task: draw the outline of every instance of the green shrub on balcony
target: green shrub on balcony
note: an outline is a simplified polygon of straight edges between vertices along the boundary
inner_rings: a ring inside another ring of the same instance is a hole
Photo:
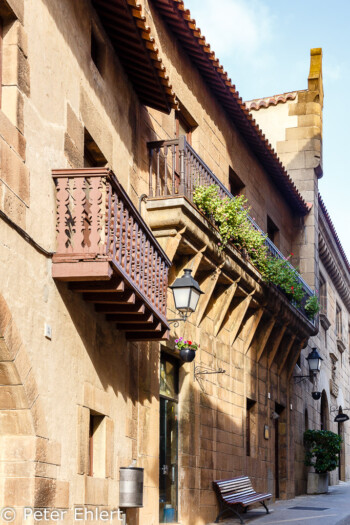
[[[268,248],[265,243],[267,237],[254,227],[249,217],[249,208],[247,204],[247,200],[243,195],[232,198],[226,197],[222,198],[219,193],[219,187],[215,184],[207,186],[196,186],[193,196],[193,202],[217,227],[220,235],[219,250],[222,251],[229,242],[248,255],[251,261],[262,275],[263,279],[279,287],[296,307],[300,308],[305,293],[297,272],[289,263],[288,259],[276,257],[268,253]],[[320,308],[317,296],[312,296],[306,302],[306,314],[312,320]]]
[[[303,298],[305,294],[302,284],[298,278],[297,271],[289,266],[288,259],[281,259],[271,256],[270,255],[267,259],[266,269],[264,275],[265,280],[274,284],[279,287],[292,302],[298,307],[300,307]]]
[[[229,242],[242,251],[246,251],[251,261],[263,275],[266,270],[266,263],[268,255],[268,250],[265,241],[266,237],[256,230],[249,219],[249,208],[247,205],[247,200],[243,195],[232,199],[228,197],[221,198],[219,194],[219,187],[214,184],[209,186],[197,186],[194,192],[193,200],[196,205],[208,218],[212,219],[219,231],[220,237],[219,250],[222,251]]]

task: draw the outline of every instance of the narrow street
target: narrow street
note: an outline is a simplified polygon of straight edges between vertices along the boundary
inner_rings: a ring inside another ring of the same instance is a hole
[[[313,496],[306,495],[297,497],[290,500],[281,500],[269,506],[270,514],[267,515],[262,507],[247,512],[243,517],[245,523],[251,523],[257,525],[262,525],[293,524],[302,525],[306,524],[310,525],[319,523],[321,525],[350,525],[350,483],[341,482],[339,485],[331,486],[328,494]],[[232,518],[224,521],[220,521],[221,525],[232,525],[240,522],[237,518]]]

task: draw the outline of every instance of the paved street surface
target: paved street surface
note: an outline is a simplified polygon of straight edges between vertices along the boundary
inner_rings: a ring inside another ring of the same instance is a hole
[[[340,485],[329,487],[329,493],[324,495],[314,496],[300,496],[290,500],[279,501],[273,504],[269,505],[270,514],[266,514],[265,510],[261,506],[261,510],[257,507],[243,515],[244,522],[253,525],[276,525],[280,524],[293,525],[350,525],[350,483],[341,483]],[[220,525],[236,525],[240,520],[233,518],[224,521],[220,521]]]

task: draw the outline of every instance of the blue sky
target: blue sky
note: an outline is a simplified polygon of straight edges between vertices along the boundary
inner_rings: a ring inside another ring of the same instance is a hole
[[[350,25],[350,2],[346,0],[336,0],[332,2],[325,0],[295,0],[289,3],[272,0],[184,0],[187,7],[234,83],[243,100],[247,100],[307,88],[311,48],[322,47],[323,53],[324,108],[323,119],[323,177],[319,182],[319,188],[348,258],[350,260],[350,171],[347,153],[350,148]]]

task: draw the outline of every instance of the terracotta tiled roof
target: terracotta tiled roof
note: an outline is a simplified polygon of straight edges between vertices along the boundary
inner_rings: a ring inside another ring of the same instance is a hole
[[[285,103],[289,100],[295,100],[297,93],[296,91],[294,92],[290,92],[269,97],[261,98],[248,101],[244,101],[246,105],[249,110],[258,110],[261,108],[266,108],[270,106],[275,106],[279,103]]]
[[[335,241],[338,247],[340,253],[343,259],[348,271],[350,272],[350,264],[345,253],[338,235],[336,231],[327,209],[319,192],[318,197],[318,199],[319,205],[324,215]]]
[[[136,0],[92,0],[93,5],[110,40],[134,88],[142,103],[161,111],[169,113],[172,108],[178,108],[174,93],[154,40],[151,34],[150,29],[146,24],[146,19],[142,12],[142,6],[136,4]]]
[[[267,140],[239,95],[235,87],[203,36],[194,19],[191,18],[190,11],[186,9],[182,0],[152,0],[157,9],[178,39],[185,51],[196,66],[208,86],[212,91],[249,145],[265,168],[292,208],[302,215],[306,215],[310,210],[270,144]]]

